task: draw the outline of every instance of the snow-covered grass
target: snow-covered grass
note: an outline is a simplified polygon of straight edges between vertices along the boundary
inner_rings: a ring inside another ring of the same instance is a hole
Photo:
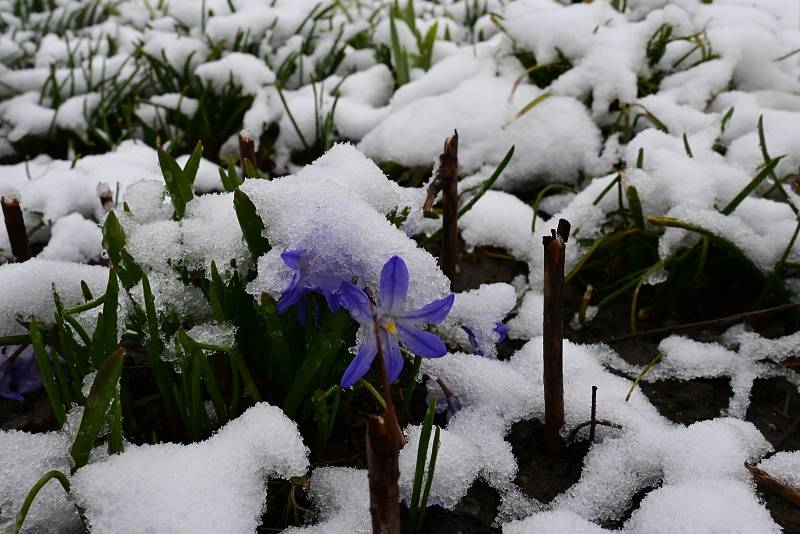
[[[62,470],[72,483],[68,498],[51,481],[29,510],[24,531],[89,529],[94,532],[254,532],[265,509],[266,477],[306,477],[317,523],[295,531],[369,532],[367,474],[352,467],[309,467],[305,444],[322,450],[352,412],[354,395],[374,393],[371,374],[347,389],[339,385],[351,359],[369,367],[374,339],[359,304],[341,295],[347,282],[394,303],[376,302],[391,366],[406,396],[421,381],[430,395],[460,404],[443,428],[428,504],[454,508],[477,479],[488,483],[502,496],[495,523],[506,532],[603,532],[600,522],[622,520],[624,532],[772,532],[778,529],[755,491],[743,462],[752,462],[797,486],[795,453],[777,452],[746,418],[754,380],[777,376],[800,388],[800,377],[786,362],[800,353],[797,334],[769,340],[738,326],[714,342],[667,336],[653,368],[632,365],[605,345],[565,345],[566,433],[589,419],[587,392],[599,385],[599,417],[622,427],[599,427],[578,482],[547,505],[530,498],[513,482],[519,467],[507,437],[512,424],[542,416],[541,344],[543,264],[540,241],[563,217],[573,225],[566,256],[567,283],[585,295],[573,325],[611,317],[631,332],[677,297],[737,292],[729,300],[755,305],[796,302],[800,291],[800,149],[800,6],[789,0],[603,0],[571,4],[554,0],[170,0],[0,0],[0,194],[18,196],[36,258],[15,264],[6,227],[0,225],[0,345],[32,347],[61,430],[40,435],[0,430],[0,526],[13,523],[30,487],[51,469]],[[468,252],[485,249],[527,267],[527,274],[455,294],[434,256],[441,217],[421,210],[443,141],[456,128],[459,139],[460,236]],[[631,381],[730,377],[733,395],[723,417],[685,427],[668,422],[638,390],[630,396]],[[147,367],[150,390],[168,415],[167,436],[126,434],[128,376],[107,363],[120,343],[129,348],[125,366]],[[400,495],[408,505],[416,482],[421,425],[409,424],[400,458]],[[393,317],[421,308],[429,314],[413,324],[431,331],[399,334]],[[7,350],[0,361],[0,392],[22,380]],[[243,128],[254,141],[253,161],[239,162]],[[519,349],[498,361],[496,345],[507,332]],[[399,256],[408,273],[385,273]],[[650,491],[628,517],[632,500],[641,491]],[[112,203],[104,205],[97,193],[111,191]]]

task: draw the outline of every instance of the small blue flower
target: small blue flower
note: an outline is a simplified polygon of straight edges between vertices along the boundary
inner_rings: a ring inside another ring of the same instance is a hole
[[[26,395],[36,392],[42,387],[42,380],[36,363],[33,349],[31,345],[23,346],[12,345],[0,347],[0,397],[15,400],[24,400]]]
[[[481,356],[485,356],[485,352],[480,346],[477,340],[477,337],[473,329],[466,325],[461,324],[461,327],[467,334],[474,354]],[[500,335],[496,342],[496,343],[500,343],[505,340],[508,334],[508,328],[502,321],[498,321],[495,325],[493,331]]]
[[[497,344],[502,342],[508,337],[509,330],[506,324],[501,321],[498,321],[495,326],[494,331],[499,334],[499,339],[498,337]]]
[[[405,310],[409,281],[409,274],[405,262],[398,256],[392,256],[383,267],[380,280],[379,302],[373,308],[367,295],[362,289],[349,282],[342,282],[339,292],[340,303],[362,327],[361,343],[355,356],[342,377],[341,387],[350,387],[368,371],[377,352],[377,347],[373,316],[375,312],[380,328],[378,334],[390,383],[397,379],[403,367],[403,358],[400,351],[399,342],[418,357],[431,358],[445,356],[447,348],[438,336],[419,328],[428,324],[437,324],[444,320],[451,308],[455,297],[453,293],[416,310]]]
[[[277,312],[281,314],[286,312],[293,304],[300,303],[298,311],[298,318],[302,324],[305,319],[305,310],[302,298],[305,293],[311,291],[317,291],[324,296],[332,312],[338,311],[339,305],[337,295],[328,287],[329,283],[323,285],[318,281],[314,282],[308,268],[309,255],[305,249],[290,249],[282,253],[281,257],[285,264],[294,271],[291,281],[282,292],[277,304]],[[338,285],[338,279],[335,284]]]

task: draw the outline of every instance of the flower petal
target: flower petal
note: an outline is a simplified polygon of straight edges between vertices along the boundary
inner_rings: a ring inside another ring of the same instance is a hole
[[[374,332],[370,330],[355,356],[345,371],[341,381],[341,387],[345,388],[350,387],[354,384],[367,373],[377,352],[377,348],[374,337]]]
[[[372,317],[372,308],[365,292],[350,282],[344,281],[341,285],[339,291],[339,303],[350,312],[351,316],[357,321],[363,324],[371,324],[373,320]]]
[[[446,297],[435,301],[417,310],[398,313],[396,315],[397,318],[411,323],[416,325],[425,324],[439,324],[449,313],[454,301],[455,295],[452,293]]]
[[[325,297],[326,301],[331,312],[335,313],[339,310],[340,306],[338,294],[337,292],[332,292],[327,289],[323,288],[319,288],[320,293]]]
[[[388,378],[390,383],[395,381],[401,373],[404,362],[399,346],[398,334],[391,334],[381,329],[381,343],[384,355],[386,370]]]
[[[475,333],[471,328],[466,325],[461,325],[461,327],[467,334],[474,354],[481,356],[484,356],[485,354],[479,345],[477,341],[477,337]]]
[[[281,253],[281,257],[285,264],[292,269],[296,271],[300,269],[300,264],[302,257],[305,253],[305,249],[291,249]]]
[[[505,323],[499,320],[494,327],[494,332],[499,333],[499,338],[496,343],[500,343],[505,340],[509,332],[509,329]]]
[[[409,326],[398,322],[397,325],[399,332],[399,340],[414,354],[421,357],[440,357],[447,354],[447,348],[438,336],[432,333],[420,330],[412,326]]]
[[[300,277],[299,273],[294,273],[292,280],[282,292],[277,305],[277,312],[280,314],[285,313],[291,305],[295,304],[302,296],[305,291],[305,288],[299,285]]]
[[[398,256],[392,256],[383,267],[380,280],[380,304],[383,310],[388,311],[393,311],[398,309],[402,309],[405,303],[409,284],[409,273],[406,265],[402,258]]]

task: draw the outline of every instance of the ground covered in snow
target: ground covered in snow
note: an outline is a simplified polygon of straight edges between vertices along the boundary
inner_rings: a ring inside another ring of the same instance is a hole
[[[369,387],[376,335],[366,312],[382,314],[381,331],[407,442],[399,454],[401,501],[411,503],[426,400],[437,398],[440,435],[425,532],[786,532],[799,530],[798,512],[757,487],[744,463],[754,464],[799,491],[800,322],[792,305],[800,300],[800,5],[790,0],[440,0],[203,0],[0,0],[0,195],[19,200],[34,258],[16,263],[6,225],[0,227],[0,397],[0,413],[0,528],[11,528],[30,488],[48,471],[60,470],[69,481],[69,493],[50,480],[30,507],[22,532],[256,532],[260,526],[296,532],[371,532],[363,421],[379,409]],[[573,225],[566,251],[565,427],[570,461],[557,465],[519,437],[542,421],[543,237],[563,218]],[[450,281],[439,267],[441,205],[422,211],[445,139],[458,131],[460,272]],[[81,466],[75,454],[105,381],[107,396]],[[122,370],[112,381],[102,362],[119,343],[127,350]],[[37,394],[29,374],[50,361],[53,389]],[[60,396],[64,417],[48,410],[33,424],[34,407]],[[366,382],[338,386],[352,359]],[[597,386],[597,432],[589,443],[592,386]],[[739,319],[684,329],[682,324],[733,315]],[[756,318],[746,313],[781,305],[782,313]],[[253,142],[251,156],[242,147],[242,129]]]

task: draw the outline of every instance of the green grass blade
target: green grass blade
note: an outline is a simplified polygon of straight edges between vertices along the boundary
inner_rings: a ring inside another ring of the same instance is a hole
[[[420,433],[415,470],[415,474],[413,482],[409,516],[410,523],[415,526],[420,522],[418,518],[421,509],[427,505],[420,501],[422,490],[423,480],[428,449],[434,419],[436,404],[436,398],[432,398],[429,403]]]
[[[34,349],[35,358],[42,380],[45,389],[58,424],[61,426],[66,422],[66,413],[64,402],[60,396],[58,387],[53,376],[53,370],[50,360],[45,349],[44,341],[35,316],[32,316],[29,324],[31,343]],[[53,365],[58,365],[57,359],[54,358]]]
[[[760,185],[766,177],[770,175],[784,156],[780,156],[769,161],[762,169],[720,212],[725,215],[730,215],[746,197]]]
[[[86,402],[84,412],[75,441],[70,452],[74,462],[73,472],[82,467],[88,462],[92,447],[102,426],[110,407],[118,393],[118,386],[123,366],[124,350],[120,348],[104,360],[97,372]]]
[[[254,261],[264,254],[266,254],[271,248],[268,241],[262,234],[264,229],[264,225],[258,214],[255,206],[248,196],[239,189],[235,189],[233,201],[235,212],[246,243]]]

